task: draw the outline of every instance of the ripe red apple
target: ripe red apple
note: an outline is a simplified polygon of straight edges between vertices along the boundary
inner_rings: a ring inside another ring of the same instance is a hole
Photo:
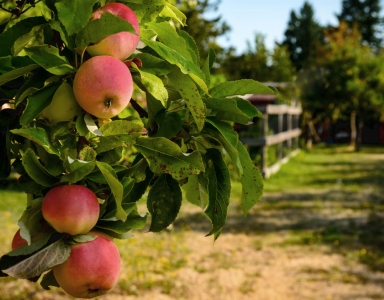
[[[128,32],[120,32],[109,36],[103,39],[99,42],[94,45],[87,48],[87,52],[92,56],[107,55],[112,56],[120,60],[124,60],[130,56],[135,50],[137,46],[140,39],[140,32],[139,23],[136,15],[130,8],[123,4],[119,3],[109,3],[94,12],[91,18],[92,20],[100,18],[103,13],[108,12],[117,16],[131,23],[137,34],[132,33]]]
[[[55,124],[59,122],[68,121],[73,119],[73,118],[81,113],[81,109],[75,98],[72,87],[69,83],[63,82],[56,91],[53,97],[52,101],[48,107],[43,110],[40,116],[47,120],[51,124]]]
[[[25,245],[27,245],[27,241],[21,237],[20,232],[20,228],[15,234],[12,241],[12,245],[11,243],[12,250],[14,250]],[[44,234],[40,232],[38,232],[31,237],[31,242],[34,242],[40,239]]]
[[[128,68],[122,61],[110,56],[96,56],[91,58],[81,65],[75,76],[73,84],[73,88],[76,99],[81,107],[87,112],[99,118],[111,118],[119,114],[129,103],[133,92],[133,83],[131,74]]]
[[[42,203],[42,214],[44,218],[57,232],[74,235],[87,233],[93,228],[97,222],[99,215],[100,208],[98,200],[95,194],[89,189],[80,185],[65,185],[55,187],[48,192],[45,196]]]
[[[89,242],[76,244],[71,246],[71,254],[67,261],[52,268],[56,280],[64,291],[73,297],[84,298],[92,298],[106,293],[113,288],[117,281],[119,276],[121,263],[118,249],[114,242],[108,237],[96,232],[89,233],[97,236],[97,238]]]

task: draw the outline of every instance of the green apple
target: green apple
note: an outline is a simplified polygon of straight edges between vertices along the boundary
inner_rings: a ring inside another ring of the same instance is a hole
[[[44,109],[40,115],[43,118],[49,123],[53,125],[59,122],[69,121],[81,113],[81,108],[77,102],[75,97],[72,86],[67,82],[63,82],[56,91],[53,97],[52,101],[49,106]]]

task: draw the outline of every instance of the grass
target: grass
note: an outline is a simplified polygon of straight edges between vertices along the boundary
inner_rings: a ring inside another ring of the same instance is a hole
[[[363,147],[359,153],[351,152],[347,146],[341,146],[325,147],[322,145],[310,151],[303,151],[291,160],[289,164],[284,165],[278,173],[274,175],[265,183],[265,192],[276,191],[290,191],[301,190],[324,189],[328,190],[332,189],[356,191],[363,187],[379,187],[383,178],[384,164],[375,164],[377,157],[384,153],[384,148],[378,147]]]
[[[247,237],[244,241],[255,253],[266,251],[272,247],[283,249],[297,247],[302,255],[314,249],[320,252],[323,246],[331,253],[341,255],[352,264],[360,263],[375,271],[384,272],[384,184],[384,147],[363,147],[360,153],[351,152],[347,146],[336,146],[328,147],[320,145],[309,151],[303,151],[282,167],[280,171],[265,181],[265,193],[261,202],[252,210],[247,218],[242,217],[239,201],[242,191],[238,182],[234,182],[226,226],[219,240],[224,240],[231,235]],[[200,209],[185,202],[172,231],[166,231],[159,234],[136,232],[133,238],[117,242],[122,258],[122,271],[118,286],[113,292],[120,294],[137,296],[150,291],[155,291],[180,299],[188,298],[189,283],[180,281],[180,274],[186,270],[204,277],[213,272],[230,272],[234,268],[247,268],[246,262],[247,254],[242,258],[243,244],[233,245],[231,250],[222,249],[207,253],[195,253],[200,249],[189,244],[195,233],[202,237],[209,232],[211,225]],[[0,217],[2,221],[0,232],[0,250],[2,254],[9,251],[11,239],[17,228],[17,221],[25,207],[26,197],[13,182],[2,182],[0,186]],[[362,275],[345,273],[339,270],[309,268],[305,271],[314,281],[326,278],[330,281],[365,284],[368,279]],[[15,289],[15,283],[20,281],[12,279],[1,279],[0,290],[0,299],[22,299],[33,293],[43,291],[35,284],[26,283]],[[250,298],[254,290],[254,281],[261,276],[258,271],[252,270],[254,276],[245,279],[238,288],[240,295]],[[43,299],[51,299],[63,294],[57,290]],[[217,287],[218,293],[224,292],[225,288]],[[204,243],[211,245],[211,241],[206,239]],[[207,277],[207,282],[216,280]]]

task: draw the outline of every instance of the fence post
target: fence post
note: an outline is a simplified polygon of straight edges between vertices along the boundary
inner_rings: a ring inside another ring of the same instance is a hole
[[[279,111],[278,118],[278,134],[280,134],[283,130],[283,120],[284,114],[283,114],[280,112]],[[278,144],[278,159],[279,161],[283,158],[282,151],[283,142],[279,143]]]
[[[289,133],[292,129],[292,114],[289,112],[288,111],[287,118],[287,130]],[[289,153],[292,149],[292,139],[288,139],[287,141],[287,145],[288,151]]]
[[[265,141],[261,147],[260,153],[261,155],[261,159],[260,170],[263,176],[265,176],[267,167],[267,146]],[[266,108],[266,111],[264,115],[264,120],[262,120],[262,138],[266,141],[268,133],[268,112]]]

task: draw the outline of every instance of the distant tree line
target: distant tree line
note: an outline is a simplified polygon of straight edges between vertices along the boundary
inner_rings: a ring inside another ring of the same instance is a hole
[[[274,50],[266,49],[265,38],[260,32],[255,35],[253,42],[249,42],[246,50],[239,55],[234,47],[222,48],[215,42],[218,37],[229,32],[230,28],[220,16],[212,20],[206,20],[203,14],[208,9],[217,10],[221,0],[181,0],[179,4],[183,5],[190,20],[189,26],[184,29],[200,43],[199,47],[203,57],[212,47],[220,58],[215,72],[229,81],[244,78],[252,78],[259,81],[294,81],[298,88],[299,94],[305,113],[304,122],[309,124],[326,119],[333,121],[342,120],[349,120],[351,125],[351,145],[358,148],[362,128],[365,122],[377,122],[384,117],[384,63],[381,8],[379,0],[341,0],[341,12],[337,16],[339,24],[335,26],[320,24],[316,19],[312,5],[306,1],[298,11],[291,11],[283,41],[275,44]]]

